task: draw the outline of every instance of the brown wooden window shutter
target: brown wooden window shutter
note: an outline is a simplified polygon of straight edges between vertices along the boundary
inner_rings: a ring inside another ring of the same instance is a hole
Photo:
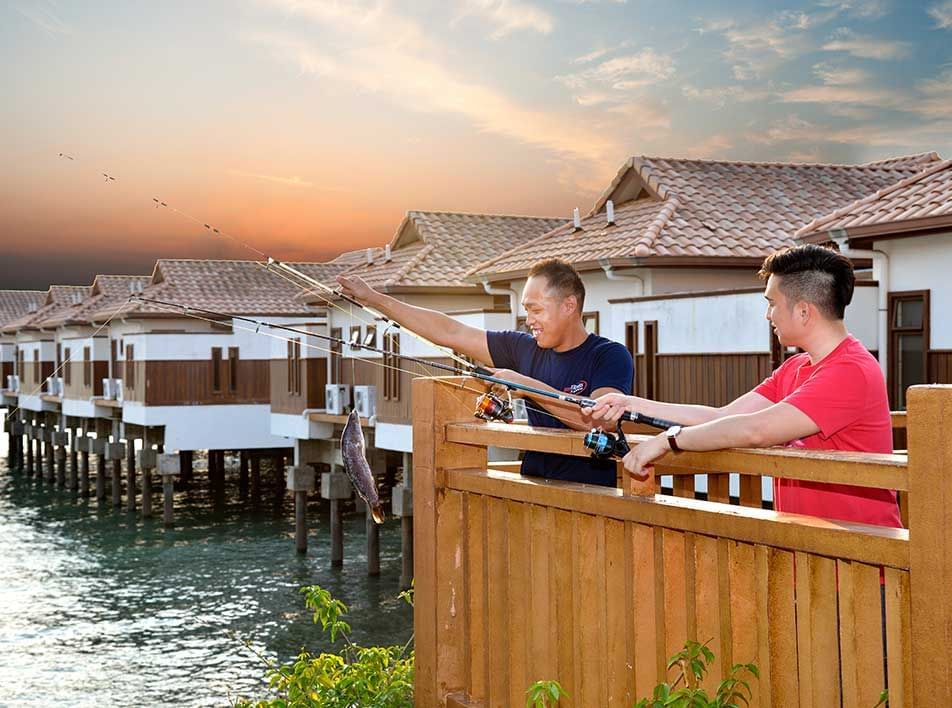
[[[302,373],[301,350],[301,339],[294,339],[294,376],[295,388],[294,392],[299,395],[302,393]]]
[[[229,362],[229,389],[231,393],[236,393],[238,389],[238,375],[239,349],[236,347],[230,347],[228,356]]]
[[[293,380],[293,366],[294,344],[292,339],[287,339],[287,355],[286,359],[287,369],[287,393],[294,393]]]
[[[329,383],[338,384],[341,382],[342,374],[342,363],[343,345],[341,340],[343,335],[342,328],[332,328],[329,335],[334,339],[331,343],[330,368],[330,379]]]
[[[91,347],[84,347],[83,354],[84,382],[84,386],[88,387],[93,384],[92,378],[93,368],[93,363],[91,359]]]
[[[213,392],[221,392],[221,379],[222,351],[220,347],[212,347],[211,352],[212,382],[212,388]]]
[[[72,367],[71,362],[71,349],[66,347],[63,362],[63,377],[65,385],[71,385],[71,371]]]
[[[34,350],[33,355],[33,379],[35,384],[39,384],[41,379],[40,378],[39,350]]]
[[[134,345],[130,344],[125,346],[125,372],[124,370],[125,385],[128,390],[134,390],[136,385],[135,376],[134,351]]]

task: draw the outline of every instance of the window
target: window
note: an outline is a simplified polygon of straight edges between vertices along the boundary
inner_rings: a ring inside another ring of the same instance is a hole
[[[362,339],[361,334],[361,326],[352,326],[350,329],[349,344],[353,350],[359,350],[361,346]]]
[[[889,329],[890,333],[888,357],[889,361],[889,385],[890,401],[893,408],[899,410],[906,410],[906,391],[909,386],[925,383],[927,379],[927,360],[929,345],[929,291],[908,291],[904,292],[889,293]]]
[[[658,349],[658,321],[644,322],[644,373],[640,386],[641,396],[651,399],[656,399],[657,375],[656,357]]]
[[[341,382],[342,374],[342,361],[343,347],[342,338],[343,334],[341,328],[331,328],[330,335],[332,339],[330,348],[331,350],[330,360],[329,383],[338,384]]]
[[[238,373],[239,351],[238,347],[230,347],[228,355],[229,365],[229,391],[232,393],[236,393],[238,389]]]
[[[302,394],[302,371],[301,348],[301,338],[294,339],[294,393],[298,395]]]
[[[134,390],[136,383],[135,378],[134,355],[134,345],[131,344],[124,347],[125,355],[125,370],[124,372],[125,386],[127,390]]]
[[[368,325],[366,328],[366,332],[363,338],[363,346],[368,347],[376,347],[376,326]]]
[[[583,313],[582,317],[583,325],[587,332],[599,335],[599,312],[593,312]]]
[[[119,378],[118,371],[118,342],[114,339],[110,339],[110,377]]]
[[[64,355],[63,366],[63,377],[65,386],[71,384],[71,348],[66,348],[63,354]]]
[[[221,392],[222,382],[221,370],[222,364],[222,351],[220,347],[212,347],[211,352],[212,382],[212,388],[213,392]]]
[[[33,350],[33,382],[38,385],[41,382],[40,375],[39,350]]]
[[[86,387],[92,386],[93,364],[91,357],[91,348],[87,346],[83,351],[83,385]]]
[[[384,400],[400,400],[400,365],[401,361],[399,355],[400,350],[399,333],[388,333],[384,335],[384,353],[383,357],[384,371]]]
[[[632,381],[632,385],[631,392],[637,391],[636,387],[637,383],[638,353],[638,321],[631,321],[626,323],[625,328],[625,343],[634,363]]]
[[[64,362],[63,355],[63,348],[61,343],[57,343],[56,348],[56,354],[55,366],[58,370]]]
[[[287,355],[286,359],[287,363],[287,392],[290,394],[294,393],[294,340],[288,338],[287,343]]]

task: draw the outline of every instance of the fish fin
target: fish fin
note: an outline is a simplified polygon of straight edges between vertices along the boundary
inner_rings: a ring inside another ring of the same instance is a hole
[[[371,509],[371,513],[374,520],[378,525],[384,523],[386,517],[382,507],[380,503]]]

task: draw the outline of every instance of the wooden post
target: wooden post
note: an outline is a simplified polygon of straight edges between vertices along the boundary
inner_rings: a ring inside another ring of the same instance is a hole
[[[403,455],[402,476],[401,483],[396,485],[392,488],[392,509],[393,515],[401,519],[401,570],[400,585],[402,589],[409,589],[413,580],[413,508],[412,485],[412,454],[404,451]]]
[[[67,453],[65,447],[61,446],[56,446],[55,449],[56,481],[59,488],[66,488],[66,473]]]
[[[142,518],[147,519],[152,517],[152,473],[156,466],[157,462],[157,451],[145,446],[147,440],[143,439],[143,449],[138,452],[138,465],[142,472],[143,483],[142,484]]]
[[[431,378],[417,378],[412,383],[414,467],[413,471],[415,604],[414,619],[416,655],[415,700],[417,705],[442,705],[447,692],[465,687],[465,671],[462,641],[439,643],[439,636],[462,636],[464,614],[458,611],[456,594],[463,585],[463,565],[439,568],[446,576],[439,575],[436,554],[438,537],[445,542],[462,544],[461,521],[458,515],[449,514],[441,519],[439,507],[443,497],[442,482],[445,470],[453,468],[487,468],[487,448],[445,442],[445,425],[452,421],[472,419],[472,411],[455,394],[454,389]],[[455,552],[462,555],[462,547]]]
[[[172,527],[173,520],[174,477],[181,473],[182,456],[173,454],[162,454],[157,456],[157,469],[162,478],[163,490],[163,522],[165,527]]]
[[[180,463],[180,481],[183,483],[189,483],[193,478],[193,466],[194,456],[193,451],[186,451],[179,451]]]
[[[46,464],[46,474],[45,479],[51,483],[55,482],[55,463],[54,450],[52,442],[52,429],[50,428],[44,432],[44,456]]]
[[[101,452],[96,455],[97,464],[96,467],[96,498],[101,503],[105,501],[106,497],[106,487],[107,461],[105,455]]]
[[[27,476],[32,477],[35,473],[34,458],[32,438],[33,429],[31,424],[30,426],[29,432],[26,436],[25,447]]]
[[[304,554],[307,550],[307,525],[306,518],[307,494],[315,489],[315,473],[314,468],[308,465],[287,467],[287,489],[293,493],[295,505],[295,533],[296,549],[299,554]]]
[[[253,454],[250,459],[251,475],[251,494],[253,502],[257,502],[260,498],[261,488],[260,458],[257,454]]]
[[[244,500],[248,498],[249,478],[249,466],[248,453],[245,451],[240,451],[239,454],[240,469],[239,478],[239,495],[240,499]]]
[[[121,507],[121,485],[122,463],[121,458],[112,460],[112,506],[116,508]]]
[[[71,491],[78,491],[79,485],[79,460],[78,447],[79,439],[76,428],[71,431],[69,447],[68,486]]]
[[[379,525],[374,521],[369,504],[365,504],[365,515],[367,566],[367,570],[368,576],[378,576],[380,573],[380,540]]]
[[[952,438],[944,423],[952,419],[952,386],[912,386],[908,391],[908,467],[910,484],[909,503],[910,605],[913,701],[917,708],[948,707],[952,691],[952,664],[947,661],[936,661],[936,652],[945,651],[952,642],[952,595],[944,590],[952,586],[952,528],[948,522],[952,506]]]

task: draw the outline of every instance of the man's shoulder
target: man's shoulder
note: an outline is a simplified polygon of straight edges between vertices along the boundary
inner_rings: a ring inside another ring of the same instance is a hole
[[[592,334],[589,340],[591,350],[601,353],[616,354],[622,354],[630,356],[628,349],[623,345],[618,342],[599,335]]]

